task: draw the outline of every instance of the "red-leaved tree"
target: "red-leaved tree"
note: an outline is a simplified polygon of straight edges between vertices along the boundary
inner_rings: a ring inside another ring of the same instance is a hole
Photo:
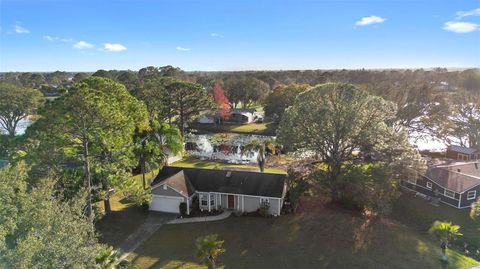
[[[213,88],[213,96],[218,108],[218,116],[222,121],[227,120],[228,120],[230,116],[231,106],[229,101],[225,94],[223,89],[219,82],[216,82]]]

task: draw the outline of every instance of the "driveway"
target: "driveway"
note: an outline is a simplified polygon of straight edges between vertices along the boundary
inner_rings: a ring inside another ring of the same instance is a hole
[[[148,216],[144,223],[133,233],[118,247],[124,253],[121,257],[123,260],[154,233],[164,224],[176,218],[178,216],[175,214],[164,213],[154,212],[150,211]]]

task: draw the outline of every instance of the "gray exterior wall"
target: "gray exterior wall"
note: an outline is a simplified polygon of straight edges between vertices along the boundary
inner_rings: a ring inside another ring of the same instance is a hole
[[[167,190],[165,190],[163,189],[163,185],[158,186],[160,187],[155,188],[152,192],[152,194],[159,195],[167,196],[184,197],[179,193],[173,189],[171,187],[167,186]]]
[[[258,210],[260,206],[261,197],[247,196],[238,195],[232,194],[234,196],[235,206],[234,210],[237,210],[245,212],[254,212]],[[270,214],[275,215],[279,215],[279,205],[281,210],[283,204],[283,200],[280,198],[269,198],[270,206],[269,210]],[[216,205],[211,207],[212,210],[216,208],[221,209],[226,209],[228,206],[228,194],[220,194],[212,193],[217,196]],[[200,208],[204,210],[208,210],[208,206],[202,206],[200,202]],[[208,194],[206,193],[198,193],[199,198],[201,194]],[[243,198],[243,204],[241,203]],[[243,205],[243,210],[241,209]]]
[[[437,197],[441,199],[441,201],[450,205],[458,208],[459,204],[460,194],[455,192],[455,199],[444,196],[445,189],[429,179],[424,177],[420,177],[417,181],[416,185],[407,181],[402,181],[402,186],[431,197]],[[432,188],[431,190],[427,188],[427,182],[432,182]]]
[[[470,207],[470,206],[473,202],[477,201],[477,200],[480,195],[480,186],[477,186],[473,188],[468,190],[461,194],[461,200],[460,207]],[[469,200],[467,200],[467,196],[469,191],[476,191],[476,195],[475,199]]]

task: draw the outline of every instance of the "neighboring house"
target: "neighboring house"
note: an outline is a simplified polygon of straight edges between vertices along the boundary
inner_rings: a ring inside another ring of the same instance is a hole
[[[254,121],[255,119],[254,113],[256,112],[256,109],[232,109],[230,113],[230,116],[229,121],[240,123],[250,123]]]
[[[230,111],[230,115],[227,122],[247,124],[257,121],[263,121],[264,117],[264,113],[258,112],[253,108],[249,109],[233,109]],[[208,111],[204,111],[202,115],[197,119],[197,122],[203,124],[213,124],[217,120],[218,122],[218,118],[212,113]]]
[[[447,158],[455,160],[464,161],[476,160],[480,159],[480,150],[473,148],[472,148],[463,147],[461,146],[452,145],[447,148],[446,155]]]
[[[221,209],[243,212],[253,212],[259,209],[263,205],[269,205],[269,213],[276,216],[280,215],[286,192],[286,174],[272,174],[256,172],[189,168],[175,167],[166,166],[159,173],[152,183],[152,189],[153,197],[149,210],[174,213],[180,213],[180,203],[185,202],[187,206],[187,213],[189,215],[195,203],[201,211],[205,210],[209,211]]]
[[[457,208],[468,208],[476,199],[480,194],[480,162],[469,162],[467,163],[458,163],[432,166],[428,168],[425,174],[419,177],[409,179],[402,182],[402,186],[431,197],[438,197],[442,202]]]

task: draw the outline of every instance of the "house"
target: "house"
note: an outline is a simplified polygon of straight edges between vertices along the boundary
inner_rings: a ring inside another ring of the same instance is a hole
[[[435,165],[428,168],[425,174],[419,177],[413,177],[401,182],[402,186],[430,197],[439,198],[441,202],[452,206],[456,208],[468,208],[477,198],[480,193],[480,163],[478,162],[471,162]]]
[[[209,211],[223,209],[244,212],[253,212],[259,209],[263,205],[269,205],[269,213],[276,216],[280,215],[286,192],[286,174],[274,174],[246,171],[223,170],[190,168],[174,167],[166,166],[159,173],[152,183],[152,190],[153,198],[150,204],[150,210],[157,211],[175,213],[180,213],[180,205],[182,202],[186,203],[187,211],[189,215],[193,207],[198,204],[199,209]]]
[[[254,121],[254,113],[257,111],[254,109],[232,109],[230,113],[230,121],[240,123],[250,123]]]
[[[473,148],[472,148],[463,147],[461,146],[452,145],[447,148],[446,155],[447,158],[455,160],[462,161],[476,160],[480,159],[480,150]]]

